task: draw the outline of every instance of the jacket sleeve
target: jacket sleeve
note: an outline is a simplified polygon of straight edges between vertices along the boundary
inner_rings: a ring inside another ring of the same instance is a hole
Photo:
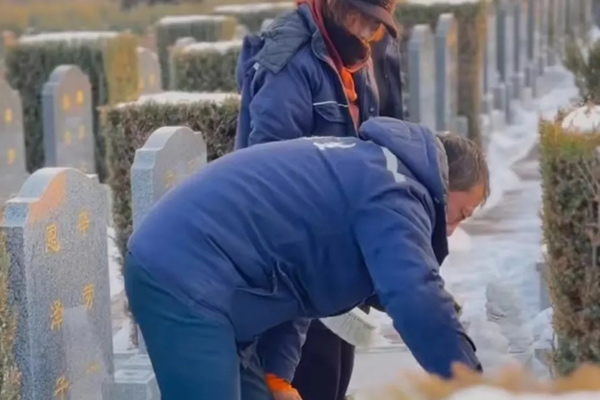
[[[249,113],[251,124],[248,142],[249,146],[256,144],[282,140],[293,139],[310,135],[312,131],[313,116],[312,93],[308,77],[295,64],[291,63],[278,73],[274,74],[264,70],[258,70],[255,79],[252,99],[249,105]]]
[[[465,333],[455,311],[453,298],[445,291],[443,279],[438,274],[439,267],[431,245],[432,222],[422,203],[409,188],[398,188],[387,192],[371,201],[357,213],[354,229],[357,239],[381,303],[392,320],[396,329],[422,367],[428,372],[447,378],[451,376],[451,367],[454,362],[462,362],[472,369],[482,370],[475,353],[475,347]]]
[[[301,355],[301,350],[306,338],[306,333],[308,330],[311,320],[306,318],[298,318],[275,327],[269,330],[262,335],[259,342],[259,351],[263,364],[265,374],[273,374],[291,383]]]

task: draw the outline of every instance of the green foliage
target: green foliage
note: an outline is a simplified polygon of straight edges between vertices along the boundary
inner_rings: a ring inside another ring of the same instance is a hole
[[[558,374],[569,374],[584,363],[600,363],[600,342],[597,337],[600,330],[600,266],[599,262],[600,228],[598,217],[598,207],[600,203],[600,163],[595,150],[600,144],[600,132],[583,134],[562,128],[563,112],[554,121],[540,120],[540,159],[543,194],[543,232],[546,245],[548,266],[546,279],[553,308],[553,323],[557,341],[554,357],[554,368]]]
[[[28,171],[33,172],[45,165],[43,142],[42,101],[41,95],[43,87],[53,70],[59,65],[68,64],[77,65],[89,78],[92,89],[92,101],[94,112],[94,130],[96,142],[96,166],[100,180],[104,180],[106,176],[104,141],[99,129],[97,107],[108,104],[135,99],[138,95],[138,83],[137,39],[131,35],[123,34],[96,39],[67,42],[62,41],[19,43],[9,49],[6,59],[6,77],[11,86],[20,92],[23,104],[23,112]]]
[[[4,235],[0,235],[0,399],[5,400],[20,400],[21,375],[17,368],[14,355],[14,348],[16,336],[17,322],[15,315],[15,311],[9,300],[8,291],[8,287],[10,266],[10,260],[6,250]]]
[[[234,18],[221,16],[210,16],[199,15],[195,16],[188,16],[178,20],[173,20],[172,18],[160,20],[156,27],[158,55],[161,66],[162,80],[164,88],[170,88],[170,84],[169,58],[170,60],[169,48],[176,43],[177,39],[185,37],[191,37],[200,42],[214,42],[222,40],[230,40],[234,38],[237,22]]]
[[[574,74],[576,83],[581,97],[585,102],[600,103],[600,41],[596,41],[590,48],[580,44],[575,40],[568,40],[565,49],[564,65]]]
[[[439,16],[444,13],[453,13],[457,21],[458,39],[458,114],[466,116],[469,121],[469,138],[481,144],[480,120],[481,102],[481,77],[484,44],[487,26],[487,10],[485,1],[470,3],[454,4],[441,2],[428,5],[406,3],[398,4],[396,8],[396,18],[401,27],[401,48],[404,52],[412,27],[419,24],[428,24],[435,29]],[[406,55],[403,59],[403,67],[406,72]]]
[[[213,160],[233,150],[239,105],[239,101],[234,94],[232,99],[219,103],[208,101],[198,101],[182,103],[166,104],[153,103],[128,105],[123,107],[112,107],[107,109],[103,119],[104,134],[107,140],[107,159],[110,173],[108,182],[113,191],[113,212],[117,236],[117,244],[123,256],[125,253],[127,241],[132,231],[130,170],[133,163],[136,150],[142,146],[153,131],[164,126],[189,126],[193,131],[202,132],[207,145],[208,161]]]
[[[196,50],[175,51],[173,65],[175,78],[174,89],[184,91],[195,92],[215,92],[219,91],[232,92],[237,91],[235,76],[237,61],[241,48],[241,42],[218,42],[214,45],[221,45],[222,49],[212,48]]]
[[[268,6],[265,4],[257,4],[249,3],[241,5],[227,6],[219,6],[215,8],[214,13],[221,15],[226,15],[234,17],[251,32],[259,32],[262,26],[263,21],[275,18],[281,14],[291,10],[295,9],[295,2],[277,2]],[[250,7],[245,10],[244,7]]]

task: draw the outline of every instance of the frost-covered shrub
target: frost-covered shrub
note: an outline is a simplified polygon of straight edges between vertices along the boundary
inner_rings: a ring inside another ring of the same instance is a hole
[[[600,341],[597,336],[600,331],[600,266],[599,262],[600,226],[598,219],[598,206],[600,202],[600,163],[597,149],[600,144],[600,106],[584,106],[567,113],[562,112],[553,120],[540,120],[540,157],[543,193],[543,231],[547,249],[547,267],[546,281],[553,310],[553,324],[556,337],[556,350],[553,359],[555,371],[560,374],[570,373],[583,363],[600,363]]]

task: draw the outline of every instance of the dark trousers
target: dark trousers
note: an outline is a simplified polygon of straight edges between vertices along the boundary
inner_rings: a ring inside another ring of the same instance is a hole
[[[315,320],[311,323],[302,352],[301,359],[295,374],[292,384],[299,392],[303,400],[344,400],[350,381],[354,364],[354,352],[355,348],[328,329],[319,320]]]
[[[272,396],[265,384],[264,373],[253,345],[241,346],[236,342],[233,327],[224,319],[210,316],[199,309],[191,309],[189,305],[184,304],[169,293],[147,273],[130,253],[125,259],[125,286],[130,308],[141,330],[161,393],[161,400],[271,400]]]

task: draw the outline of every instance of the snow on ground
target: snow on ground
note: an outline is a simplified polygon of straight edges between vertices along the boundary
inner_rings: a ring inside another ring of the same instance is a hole
[[[220,6],[214,7],[214,13],[235,14],[241,14],[256,13],[273,10],[280,9],[285,10],[292,9],[296,6],[294,2],[274,2],[270,3],[261,3],[239,4],[231,4]]]
[[[197,52],[216,51],[222,53],[226,52],[233,49],[241,49],[243,42],[242,40],[234,40],[230,41],[206,42],[201,42],[190,44],[184,47],[183,51],[187,53],[190,52]]]
[[[546,79],[554,88],[544,96],[534,100],[536,110],[528,112],[520,109],[518,117],[519,123],[493,134],[487,152],[490,169],[492,196],[484,207],[477,212],[450,241],[450,254],[440,271],[450,292],[461,301],[463,308],[462,320],[466,322],[467,330],[479,345],[479,353],[483,363],[496,367],[511,360],[505,350],[505,335],[487,320],[486,309],[486,290],[490,282],[500,282],[514,289],[517,302],[522,305],[521,315],[525,321],[532,321],[527,329],[531,330],[535,343],[549,343],[552,339],[549,310],[540,313],[539,296],[539,278],[534,267],[541,254],[541,222],[539,216],[541,205],[541,188],[537,179],[521,179],[518,175],[535,176],[538,170],[537,161],[523,162],[535,147],[538,135],[538,117],[551,118],[561,108],[568,105],[577,94],[572,75],[561,67],[549,69]],[[393,350],[377,349],[357,354],[350,391],[393,380],[401,368],[419,368],[408,350],[397,345]],[[379,317],[383,333],[392,330],[391,321],[385,314],[374,313]]]
[[[186,24],[198,22],[217,21],[224,21],[228,18],[226,16],[210,15],[190,15],[188,16],[170,16],[164,17],[158,21],[158,25],[167,25]]]
[[[137,106],[149,103],[170,104],[175,104],[201,102],[210,102],[221,103],[227,100],[232,99],[239,98],[238,94],[233,92],[229,93],[216,92],[212,93],[206,92],[188,92],[169,91],[165,92],[162,92],[140,96],[137,101],[118,104],[118,107],[122,107]]]
[[[71,32],[63,32],[47,33],[32,35],[27,35],[23,36],[18,40],[22,44],[26,44],[56,41],[84,41],[113,38],[119,34],[116,32],[105,32],[83,31],[75,31]]]

